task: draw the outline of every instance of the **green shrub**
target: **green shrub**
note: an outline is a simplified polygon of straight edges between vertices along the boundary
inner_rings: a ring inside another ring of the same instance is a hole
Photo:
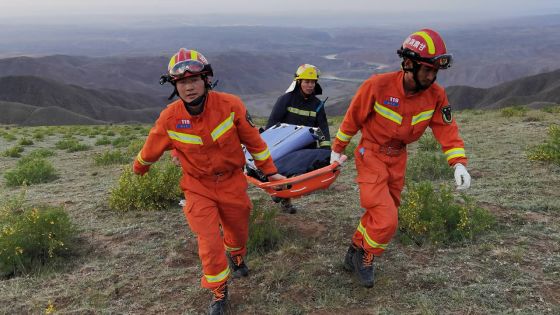
[[[43,134],[46,136],[51,136],[55,135],[56,131],[56,127],[54,126],[49,126],[51,127],[46,127],[44,130]]]
[[[36,140],[43,140],[45,136],[44,133],[42,133],[38,131],[37,131],[33,133],[32,137]]]
[[[510,107],[507,107],[502,109],[500,114],[504,117],[524,117],[526,114],[528,110],[526,107],[518,105]]]
[[[553,105],[548,105],[540,109],[544,112],[552,114],[556,113],[560,113],[560,104],[557,104]]]
[[[23,138],[18,141],[18,144],[22,146],[33,145],[34,143],[31,139],[25,138]]]
[[[102,153],[95,154],[94,157],[94,164],[100,166],[104,165],[125,164],[129,163],[131,159],[122,152],[118,150],[109,150]]]
[[[25,184],[32,184],[49,182],[55,180],[57,177],[55,170],[51,163],[41,158],[25,157],[18,161],[16,168],[8,171],[4,175],[8,187],[17,186]]]
[[[169,161],[156,163],[152,166],[149,172],[143,176],[138,176],[133,173],[131,166],[126,166],[123,171],[118,182],[118,185],[111,190],[109,200],[109,205],[111,209],[122,211],[132,211],[136,210],[140,211],[159,210],[165,209],[172,205],[175,205],[182,195],[182,192],[179,187],[179,182],[181,175],[181,169],[177,167]]]
[[[541,111],[540,111],[530,110],[532,111],[528,111],[522,121],[525,122],[537,122],[544,121],[546,118],[547,114]]]
[[[418,144],[418,150],[423,151],[432,152],[436,151],[436,152],[440,150],[440,145],[435,138],[432,133],[426,133],[419,139]]]
[[[96,126],[94,127],[90,127],[87,133],[88,137],[90,137],[90,138],[98,136],[101,132],[101,130],[102,130],[100,126]]]
[[[418,151],[417,153],[410,157],[407,163],[406,179],[413,181],[434,180],[452,178],[453,174],[453,169],[448,164],[446,158],[442,152],[434,152]]]
[[[117,130],[118,132],[121,137],[127,138],[133,133],[133,129],[129,126],[125,125],[122,125],[117,128]]]
[[[95,145],[97,146],[102,145],[106,145],[111,144],[111,140],[106,136],[104,136],[96,140]]]
[[[57,149],[66,150],[67,152],[71,152],[84,151],[89,149],[89,146],[81,143],[76,139],[72,138],[68,138],[70,139],[61,140],[56,143],[55,146]]]
[[[105,133],[106,136],[115,136],[115,132],[111,130],[107,130]]]
[[[5,140],[9,142],[13,141],[17,139],[17,137],[12,134],[7,132],[4,132],[3,131],[2,136]]]
[[[34,207],[25,206],[23,202],[24,194],[9,200],[0,207],[0,275],[4,277],[14,275],[29,273],[57,258],[70,253],[70,248],[76,234],[76,230],[63,208],[43,205]]]
[[[250,216],[249,227],[249,238],[247,245],[248,252],[252,254],[262,254],[270,251],[276,249],[280,242],[283,234],[275,220],[276,216],[276,210],[264,210],[264,202],[260,199],[257,200],[253,201],[253,209]]]
[[[17,145],[7,149],[3,152],[2,151],[2,156],[16,158],[21,157],[21,152],[25,151],[24,150],[24,148],[19,145]]]
[[[548,130],[548,134],[549,138],[542,144],[537,145],[533,147],[528,150],[528,159],[534,161],[538,160],[543,161],[548,161],[558,165],[560,165],[560,125],[553,125],[555,124],[549,126]]]
[[[55,152],[49,149],[43,148],[41,148],[34,151],[33,151],[27,155],[27,158],[44,158],[48,157],[56,155],[55,154]]]
[[[134,157],[140,152],[144,144],[144,139],[136,139],[129,144],[127,148],[127,156]]]
[[[434,244],[456,242],[471,240],[494,225],[494,218],[488,211],[477,206],[472,199],[463,194],[459,196],[460,202],[456,202],[454,195],[449,187],[442,185],[439,191],[435,191],[430,181],[425,181],[420,183],[408,182],[403,197],[403,202],[399,209],[399,225],[401,233],[401,240],[405,242],[414,241],[418,246],[427,241]]]
[[[119,138],[115,138],[111,143],[115,148],[119,148],[126,147],[130,144],[130,138],[128,137],[117,137]]]

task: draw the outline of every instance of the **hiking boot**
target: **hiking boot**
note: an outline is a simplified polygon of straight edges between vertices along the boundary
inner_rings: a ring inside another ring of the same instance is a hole
[[[352,259],[354,270],[358,276],[360,281],[363,286],[369,288],[373,287],[374,281],[374,270],[373,265],[374,255],[370,253],[365,252],[363,248],[358,248],[354,253]]]
[[[357,247],[353,244],[352,243],[349,247],[344,260],[343,267],[346,271],[354,271],[353,261],[353,257],[357,249]]]
[[[209,315],[221,315],[225,314],[228,305],[228,301],[227,282],[225,282],[217,288],[212,290],[212,292],[214,295],[208,311]]]
[[[228,252],[227,251],[226,255],[229,265],[232,270],[232,277],[234,278],[247,277],[249,272],[249,270],[243,259],[242,255],[230,256],[232,255]]]
[[[298,209],[291,203],[291,199],[282,199],[280,202],[281,207],[282,211],[283,212],[291,214],[295,214],[296,213]]]

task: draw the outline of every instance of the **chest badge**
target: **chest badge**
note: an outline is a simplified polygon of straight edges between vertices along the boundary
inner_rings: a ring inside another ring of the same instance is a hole
[[[176,129],[188,129],[192,128],[192,125],[190,120],[188,119],[177,119],[176,125]]]
[[[385,105],[396,107],[399,106],[399,98],[395,97],[387,97],[383,102],[384,106]]]

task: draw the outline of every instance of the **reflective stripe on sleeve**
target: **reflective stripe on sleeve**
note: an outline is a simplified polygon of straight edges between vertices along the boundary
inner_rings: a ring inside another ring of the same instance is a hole
[[[137,158],[137,161],[142,165],[147,166],[152,164],[155,162],[149,162],[144,160],[141,156],[141,152],[139,152],[136,158]]]
[[[260,152],[256,153],[252,153],[250,152],[254,159],[257,160],[261,161],[266,160],[269,156],[270,158],[270,152],[268,148],[268,146],[266,149]]]
[[[466,157],[465,151],[464,148],[453,148],[451,149],[444,152],[444,153],[446,157],[447,161],[449,161],[454,158],[461,157]]]
[[[346,134],[339,129],[336,135],[336,138],[343,142],[349,142],[351,140],[352,136]]]

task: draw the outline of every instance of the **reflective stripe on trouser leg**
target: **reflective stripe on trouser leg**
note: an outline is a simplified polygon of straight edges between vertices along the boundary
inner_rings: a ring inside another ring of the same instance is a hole
[[[226,249],[230,252],[232,256],[241,255],[245,256],[247,251],[246,246],[248,238],[248,229],[250,212],[252,208],[251,202],[247,194],[247,180],[241,171],[238,173],[233,174],[226,184],[220,184],[218,188],[220,192],[219,196],[219,210],[224,238],[224,244]]]
[[[229,278],[230,272],[224,251],[223,239],[221,235],[219,223],[218,209],[215,203],[211,200],[203,196],[191,193],[186,193],[187,203],[183,209],[190,227],[193,232],[197,235],[199,255],[202,265],[203,275],[201,278],[201,285],[206,288],[211,289],[217,288]]]
[[[365,211],[354,234],[353,239],[354,244],[363,247],[366,251],[378,256],[382,254],[395,233],[398,223],[398,205],[400,202],[400,192],[404,183],[403,178],[406,162],[406,156],[402,157],[390,157],[383,155],[378,155],[368,150],[364,156],[358,155],[356,161],[356,166],[358,173],[357,179],[360,190],[360,202]]]
[[[387,247],[395,232],[397,227],[398,217],[396,207],[387,207],[377,206],[366,210],[359,223],[355,233],[353,236],[353,243],[358,245],[368,252],[372,253],[377,256],[381,255]]]

